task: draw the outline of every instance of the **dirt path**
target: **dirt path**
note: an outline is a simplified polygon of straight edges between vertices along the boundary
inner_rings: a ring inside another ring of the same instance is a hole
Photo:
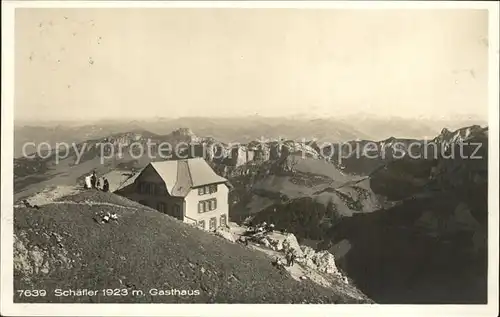
[[[81,202],[65,201],[51,201],[53,202],[48,202],[40,205],[38,206],[49,205],[62,204],[77,205],[96,206],[110,206],[118,208],[133,210],[139,210],[138,208],[125,206],[111,203],[101,202],[85,201]],[[13,208],[19,208],[25,206],[22,204],[18,204],[13,206],[15,207]]]
[[[30,204],[39,206],[61,204],[75,205],[98,206],[109,206],[117,208],[133,210],[138,210],[138,208],[134,207],[125,206],[117,204],[105,202],[87,201],[76,202],[67,200],[56,200],[81,192],[81,190],[74,186],[57,186],[57,187],[41,192],[28,198],[27,199]],[[22,203],[14,204],[14,208],[24,207],[24,204]]]

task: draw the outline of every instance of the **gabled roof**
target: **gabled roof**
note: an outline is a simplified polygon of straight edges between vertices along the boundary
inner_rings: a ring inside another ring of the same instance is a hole
[[[203,158],[190,158],[192,159],[178,160],[174,160],[150,163],[164,181],[166,185],[168,193],[173,196],[183,197],[187,195],[191,188],[212,184],[222,183],[226,183],[227,179],[217,175]]]
[[[122,183],[121,183],[115,191],[118,191],[134,183],[137,178],[142,172],[144,169],[144,168],[137,172],[135,174],[128,178]]]
[[[171,196],[184,197],[188,194],[191,188],[212,184],[224,183],[228,183],[228,180],[216,174],[213,170],[203,158],[189,158],[191,159],[179,160],[173,160],[157,162],[152,162],[139,172],[125,181],[119,188],[119,190],[133,183],[144,170],[150,166],[155,170],[165,183],[168,192]]]

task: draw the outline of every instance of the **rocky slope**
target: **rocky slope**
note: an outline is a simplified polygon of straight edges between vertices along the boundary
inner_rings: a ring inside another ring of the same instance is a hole
[[[439,154],[437,158],[413,159],[407,155],[400,159],[379,162],[380,166],[368,173],[361,183],[367,184],[371,194],[378,198],[380,205],[369,212],[359,212],[333,217],[334,206],[318,204],[312,197],[297,199],[272,206],[256,213],[254,219],[272,221],[278,227],[287,229],[303,239],[324,240],[317,245],[336,254],[337,263],[362,290],[377,302],[390,303],[485,303],[487,280],[487,253],[488,129],[477,127],[469,127],[450,133],[446,130],[434,139],[438,145]],[[358,181],[347,181],[347,185],[351,186]]]
[[[81,302],[88,303],[109,302],[218,303],[367,303],[371,300],[353,298],[349,294],[323,287],[309,280],[296,281],[285,271],[281,271],[271,265],[272,259],[262,253],[231,242],[178,221],[168,216],[113,194],[90,190],[72,195],[56,197],[54,201],[46,201],[39,210],[16,206],[14,213],[14,279],[15,289],[46,289],[48,294],[43,297],[16,297],[15,302]],[[56,289],[77,289],[100,290],[105,288],[118,289],[120,294],[129,294],[124,296],[105,296],[101,293],[91,296],[57,296]],[[99,211],[118,213],[118,222],[100,224],[94,220],[94,214]],[[159,291],[171,291],[172,289],[183,290],[191,295],[158,295]],[[139,289],[143,295],[136,294]]]

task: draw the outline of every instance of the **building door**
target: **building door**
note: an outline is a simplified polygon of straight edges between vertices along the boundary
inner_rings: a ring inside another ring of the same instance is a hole
[[[198,220],[198,225],[201,229],[205,230],[205,220],[200,220],[199,222]]]
[[[227,218],[226,214],[222,214],[224,215],[221,215],[220,220],[220,226],[223,227],[227,226]]]
[[[216,229],[216,217],[212,217],[210,220],[209,225],[209,230],[211,231]]]

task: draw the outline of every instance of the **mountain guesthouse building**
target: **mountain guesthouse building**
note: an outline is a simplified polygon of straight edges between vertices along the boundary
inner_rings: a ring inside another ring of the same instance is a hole
[[[221,226],[226,226],[228,222],[228,205],[229,183],[226,179],[216,174],[203,158],[190,158],[190,159],[153,162],[147,165],[143,170],[131,177],[119,186],[115,193],[174,217],[184,222],[196,225],[203,229],[212,231]]]

